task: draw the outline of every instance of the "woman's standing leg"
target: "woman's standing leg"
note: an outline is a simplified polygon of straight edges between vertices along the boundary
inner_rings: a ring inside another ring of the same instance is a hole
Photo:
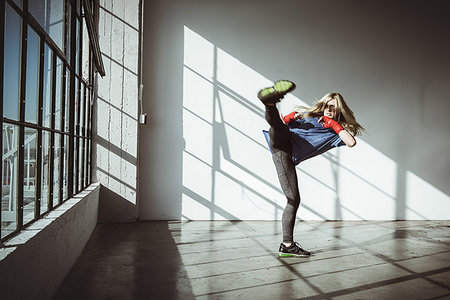
[[[273,153],[272,157],[277,173],[281,187],[287,199],[287,204],[282,215],[283,243],[293,243],[293,234],[295,223],[296,215],[300,202],[300,197],[298,185],[298,180],[295,166],[292,161],[292,146],[290,138],[290,131],[280,118],[278,110],[275,105],[271,106],[266,106],[265,117],[270,126],[269,132],[270,138],[270,145]]]

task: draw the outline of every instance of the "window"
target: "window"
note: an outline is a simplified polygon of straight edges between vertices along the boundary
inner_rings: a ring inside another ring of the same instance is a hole
[[[96,73],[104,74],[92,12],[92,0],[7,0],[0,2],[0,20],[1,24],[0,37],[0,89],[2,117],[1,156],[2,179],[1,184],[1,241],[5,240],[88,186],[91,182],[91,107],[92,87]]]

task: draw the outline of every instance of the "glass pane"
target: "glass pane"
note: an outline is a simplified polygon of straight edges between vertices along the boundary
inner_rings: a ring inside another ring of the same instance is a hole
[[[73,171],[74,194],[76,194],[78,192],[79,188],[79,176],[80,172],[81,172],[79,168],[80,154],[79,150],[80,144],[80,139],[78,138],[74,138],[74,143],[75,141],[74,148],[74,173]]]
[[[21,19],[17,13],[6,3],[5,12],[5,29],[4,55],[4,68],[3,97],[3,116],[15,120],[19,120],[19,98],[20,76],[21,30]]]
[[[80,149],[79,154],[80,152],[79,167],[79,173],[78,171],[79,177],[79,188],[80,190],[84,188],[85,186],[84,177],[85,179],[85,172],[84,168],[85,162],[85,139],[80,138]]]
[[[13,0],[13,1],[18,7],[22,8],[22,1],[20,0]]]
[[[55,133],[54,152],[54,159],[53,180],[53,206],[54,206],[60,203],[60,185],[59,187],[60,179],[60,169],[61,155],[62,153],[60,144],[61,140],[61,135],[57,133]]]
[[[18,134],[19,130],[18,126],[5,123],[3,123],[3,140],[2,173],[2,185],[1,218],[1,238],[15,231],[17,224],[16,216],[17,212],[17,205],[18,167]]]
[[[70,41],[71,36],[70,31],[71,33],[71,27],[72,25],[70,19],[71,21],[71,7],[70,3],[71,1],[66,0],[66,7],[67,11],[65,15],[66,18],[68,18],[67,21],[67,33],[65,36],[67,40],[66,39],[65,46],[65,52],[68,62],[69,64],[70,62],[70,51],[71,39]],[[60,1],[63,2],[63,0]]]
[[[62,75],[62,70],[63,66],[62,61],[58,58],[57,57],[56,76],[56,86],[55,107],[55,129],[57,130],[61,130],[61,112],[62,94],[63,96],[62,89],[62,82],[63,78]]]
[[[87,143],[86,160],[87,161],[86,166],[86,172],[87,184],[85,185],[89,185],[91,181],[91,168],[90,163],[91,145],[91,140],[89,139],[87,139]]]
[[[41,174],[41,202],[40,200],[41,205],[40,210],[41,214],[45,213],[48,209],[50,196],[49,198],[50,171],[50,162],[49,158],[50,150],[50,133],[47,131],[42,131],[42,153],[41,162],[42,160],[41,167],[42,165]]]
[[[68,167],[70,162],[69,161],[69,136],[67,135],[65,135],[64,142],[64,158],[63,185],[63,201],[67,199],[68,197],[68,177],[69,179]]]
[[[50,128],[51,126],[51,95],[52,71],[51,62],[52,52],[50,48],[44,43],[44,54],[43,87],[43,119],[42,126]]]
[[[62,51],[63,49],[63,37],[64,15],[64,1],[58,0],[48,0],[49,3],[48,6],[50,8],[50,12],[46,19],[46,27],[43,27],[46,29],[50,36]]]
[[[64,119],[65,117],[64,124],[64,130],[65,132],[69,132],[69,124],[70,120],[69,116],[70,110],[70,77],[72,76],[69,70],[66,70],[66,92],[64,104],[65,114]]]
[[[89,38],[86,23],[83,18],[82,20],[82,78],[86,81],[88,81],[89,77]]]
[[[26,84],[25,105],[25,122],[37,123],[37,114],[38,92],[39,61],[39,37],[33,29],[28,25],[27,52]]]
[[[81,15],[81,4],[82,0],[78,0],[77,3],[77,15]]]
[[[75,73],[78,74],[79,74],[79,64],[80,58],[79,60],[80,52],[80,32],[79,21],[80,20],[76,19],[76,41],[75,46],[76,44],[75,61]]]
[[[35,208],[36,198],[35,188],[36,180],[36,157],[37,135],[37,130],[29,128],[25,128],[24,145],[24,168],[23,189],[24,195],[23,212],[24,224],[25,224],[34,219]]]
[[[90,99],[90,95],[91,91],[90,89],[86,89],[85,106],[85,134],[86,138],[88,136],[89,122],[89,115]]]
[[[46,8],[47,4],[47,0],[34,0],[28,2],[28,10],[44,29],[46,29],[46,21],[45,23],[47,9]]]
[[[75,111],[74,116],[75,134],[79,134],[79,132],[77,129],[79,124],[78,122],[79,110],[80,92],[78,84],[78,78],[75,78],[75,105],[74,107]]]
[[[86,91],[84,84],[82,84],[81,88],[80,107],[80,127],[79,125],[80,130],[79,135],[85,136],[84,135],[84,123],[85,103],[85,89]]]
[[[35,0],[31,1],[28,1],[28,10],[50,36],[60,49],[62,49],[63,27],[64,5],[64,1],[58,0]]]
[[[91,120],[91,110],[92,108],[91,101],[92,96],[89,90],[87,97],[88,96],[86,108],[86,136],[89,137],[92,123]]]

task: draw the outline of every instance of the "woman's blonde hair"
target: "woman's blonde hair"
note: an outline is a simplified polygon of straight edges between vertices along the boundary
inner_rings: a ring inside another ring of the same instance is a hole
[[[330,100],[336,99],[335,117],[334,119],[349,132],[354,136],[359,135],[365,130],[356,120],[353,112],[346,103],[343,98],[339,93],[334,92],[330,92],[325,95],[318,101],[308,108],[308,107],[301,106],[297,107],[297,111],[301,112],[303,117],[312,117],[319,118],[323,116],[326,105]]]

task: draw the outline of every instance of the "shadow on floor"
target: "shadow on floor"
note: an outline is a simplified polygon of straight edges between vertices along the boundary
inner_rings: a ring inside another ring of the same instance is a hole
[[[168,227],[168,222],[140,222],[125,224],[99,224],[87,244],[81,255],[63,282],[53,299],[168,299],[194,299],[189,280],[183,267],[180,255]]]

